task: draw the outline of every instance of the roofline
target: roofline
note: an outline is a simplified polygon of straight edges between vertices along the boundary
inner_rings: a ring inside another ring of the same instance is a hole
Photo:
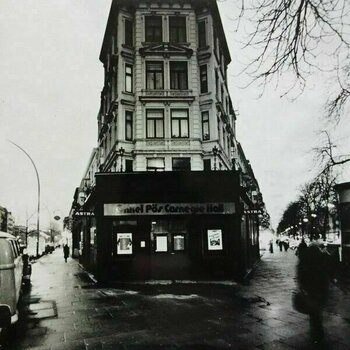
[[[222,41],[223,45],[224,53],[227,63],[227,66],[231,61],[231,57],[224,30],[219,9],[216,0],[175,0],[178,2],[183,2],[198,3],[198,4],[202,3],[207,6],[211,9],[214,20],[215,26],[219,29],[220,35],[223,39]],[[140,2],[140,0],[112,0],[111,6],[108,18],[105,32],[99,57],[99,59],[103,64],[103,60],[106,50],[107,52],[107,39],[112,31],[113,26],[115,22],[115,17],[113,17],[116,11],[120,5],[125,5],[131,7],[135,6],[136,3]],[[167,0],[172,1],[174,0]]]

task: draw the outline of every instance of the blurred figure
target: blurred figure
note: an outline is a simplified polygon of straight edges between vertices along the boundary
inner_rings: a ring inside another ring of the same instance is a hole
[[[273,239],[271,239],[269,243],[269,249],[270,253],[273,253]]]
[[[64,244],[63,249],[65,262],[67,262],[67,258],[69,257],[69,248],[68,244]]]
[[[316,242],[312,242],[308,247],[303,244],[301,250],[299,250],[299,262],[297,268],[297,278],[300,289],[306,294],[309,299],[310,308],[309,309],[310,331],[311,339],[314,344],[322,343],[324,336],[322,313],[323,309],[327,302],[328,296],[328,290],[331,273],[331,266],[329,258],[329,254],[321,250],[320,244]]]
[[[307,249],[307,245],[304,238],[303,237],[300,243],[297,248],[296,253],[297,256],[300,256],[305,250],[306,247]]]

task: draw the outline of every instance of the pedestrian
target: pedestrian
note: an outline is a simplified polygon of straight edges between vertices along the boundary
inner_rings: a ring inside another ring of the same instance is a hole
[[[307,249],[307,245],[304,238],[303,237],[300,243],[297,248],[295,255],[300,256],[305,250],[306,247]]]
[[[273,253],[273,239],[271,239],[269,243],[269,249],[270,253]]]
[[[64,254],[64,258],[66,263],[67,261],[68,256],[69,258],[69,248],[68,244],[64,244],[63,248]]]
[[[310,333],[311,339],[314,344],[322,343],[324,339],[324,333],[322,315],[323,309],[326,304],[328,297],[328,290],[331,274],[331,265],[329,259],[329,254],[321,250],[320,244],[316,242],[312,242],[308,247],[303,247],[301,251],[299,251],[299,262],[297,268],[297,279],[300,291],[303,293],[307,301],[310,327]]]
[[[289,247],[289,241],[285,240],[283,242],[283,246],[286,253]]]
[[[283,247],[283,242],[280,238],[278,245],[279,243],[279,248],[282,253]]]

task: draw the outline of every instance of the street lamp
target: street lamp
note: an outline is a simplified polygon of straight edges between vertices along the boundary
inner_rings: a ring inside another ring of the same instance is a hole
[[[32,164],[34,168],[36,174],[37,180],[38,199],[37,212],[37,237],[36,254],[37,258],[39,255],[39,248],[40,228],[40,183],[38,171],[35,164],[33,160],[27,152],[21,147],[15,143],[9,140],[8,141],[19,149],[28,157]]]
[[[217,160],[217,156],[219,152],[219,150],[217,146],[215,145],[212,150],[213,151],[214,159],[214,170],[217,170],[216,162]]]
[[[120,166],[120,172],[123,172],[123,156],[125,152],[125,150],[122,146],[118,151],[120,156],[120,161],[121,165]]]

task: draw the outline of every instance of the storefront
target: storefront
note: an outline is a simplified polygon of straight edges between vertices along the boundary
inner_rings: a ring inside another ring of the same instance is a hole
[[[107,280],[184,279],[231,279],[241,277],[258,258],[257,222],[244,214],[243,210],[248,204],[243,201],[244,193],[240,187],[238,173],[230,171],[212,172],[197,172],[129,173],[104,173],[96,174],[96,186],[80,213],[91,213],[95,215],[79,219],[82,223],[82,263],[93,270],[98,279]],[[255,257],[250,255],[256,251]]]

